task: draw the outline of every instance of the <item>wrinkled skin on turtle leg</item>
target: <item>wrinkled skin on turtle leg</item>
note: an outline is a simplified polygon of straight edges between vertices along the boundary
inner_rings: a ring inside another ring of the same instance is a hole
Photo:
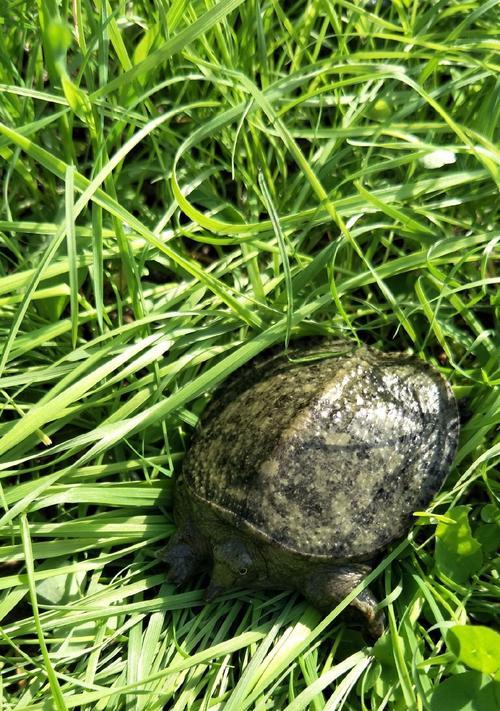
[[[315,607],[324,613],[328,613],[352,591],[366,576],[371,570],[369,566],[353,563],[342,566],[327,565],[319,568],[307,579],[303,593],[307,600]],[[377,600],[367,587],[350,604],[350,608],[356,611],[356,616],[364,618],[365,625],[372,637],[377,638],[384,633],[384,615],[377,608]]]

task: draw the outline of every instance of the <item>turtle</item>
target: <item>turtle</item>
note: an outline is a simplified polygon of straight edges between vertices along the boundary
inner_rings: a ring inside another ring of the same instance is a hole
[[[404,536],[411,527],[413,511],[425,509],[445,480],[457,447],[459,424],[457,407],[450,385],[434,367],[415,356],[380,351],[374,347],[327,339],[292,342],[287,352],[271,349],[235,371],[216,391],[203,413],[175,485],[173,514],[177,530],[159,556],[167,564],[169,581],[181,586],[204,571],[210,571],[210,581],[204,596],[208,602],[224,591],[238,589],[298,590],[319,612],[328,613],[368,575],[375,560],[391,542]],[[381,636],[385,620],[369,587],[352,600],[350,608],[373,637]]]

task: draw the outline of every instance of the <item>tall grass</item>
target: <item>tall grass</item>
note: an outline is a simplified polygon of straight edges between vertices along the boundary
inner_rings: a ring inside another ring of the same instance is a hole
[[[499,111],[496,3],[413,0],[392,2],[240,0],[109,3],[104,0],[4,2],[0,39],[0,149],[2,180],[0,227],[0,501],[1,505],[0,706],[9,709],[264,711],[494,708],[494,668],[480,655],[471,660],[473,643],[492,657],[497,590],[498,481],[493,474],[498,458],[498,325],[497,135]],[[209,605],[202,601],[203,577],[187,591],[170,586],[154,553],[172,535],[171,486],[198,418],[214,386],[260,351],[298,336],[320,334],[356,339],[386,350],[411,351],[442,370],[459,398],[463,422],[459,451],[446,485],[428,512],[418,512],[410,536],[389,551],[370,578],[388,618],[387,632],[373,647],[342,619],[340,605],[324,620],[298,596],[286,593],[232,593]],[[473,624],[481,642],[465,640]]]

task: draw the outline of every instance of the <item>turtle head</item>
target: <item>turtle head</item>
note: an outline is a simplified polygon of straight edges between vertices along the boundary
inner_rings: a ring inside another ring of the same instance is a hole
[[[218,543],[213,546],[213,566],[210,584],[205,593],[205,598],[210,601],[217,595],[225,590],[251,585],[258,576],[259,572],[255,557],[243,541],[235,539],[222,543]]]

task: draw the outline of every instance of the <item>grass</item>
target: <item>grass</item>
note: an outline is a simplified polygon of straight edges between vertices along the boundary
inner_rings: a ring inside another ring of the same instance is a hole
[[[498,478],[498,340],[497,135],[499,111],[496,2],[384,2],[240,0],[113,3],[84,0],[27,3],[3,0],[0,39],[0,156],[1,160],[0,269],[0,502],[1,506],[0,655],[2,709],[261,711],[423,709],[487,711],[495,706],[498,584]],[[446,485],[428,512],[418,512],[408,538],[392,547],[369,577],[389,620],[386,634],[372,647],[339,616],[342,604],[324,620],[296,594],[233,593],[209,605],[202,603],[203,578],[185,591],[169,585],[154,553],[172,535],[171,486],[198,418],[214,386],[260,351],[298,336],[318,334],[356,339],[386,350],[410,351],[441,369],[459,398],[463,422],[459,450]]]

